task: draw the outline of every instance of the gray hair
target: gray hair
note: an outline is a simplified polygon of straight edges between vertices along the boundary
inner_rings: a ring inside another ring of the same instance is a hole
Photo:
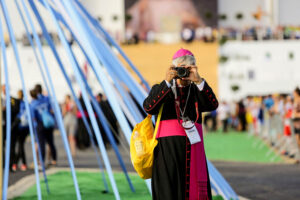
[[[195,60],[194,56],[188,55],[184,56],[182,56],[177,58],[172,61],[172,64],[177,67],[179,64],[182,65],[194,65],[196,64],[196,60]]]

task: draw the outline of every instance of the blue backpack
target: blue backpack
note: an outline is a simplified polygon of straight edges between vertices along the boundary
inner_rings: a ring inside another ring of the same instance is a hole
[[[43,110],[41,114],[43,126],[46,128],[51,128],[55,126],[55,122],[54,118],[48,110]]]

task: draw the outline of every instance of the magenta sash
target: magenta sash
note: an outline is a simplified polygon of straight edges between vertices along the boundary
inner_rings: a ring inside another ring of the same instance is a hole
[[[190,169],[189,200],[209,200],[207,188],[208,182],[207,184],[208,178],[206,160],[205,152],[203,142],[203,136],[202,125],[198,123],[195,124],[201,139],[201,142],[191,145],[191,152]],[[182,126],[178,122],[175,118],[174,120],[165,120],[161,121],[158,130],[156,138],[174,136],[187,136]]]

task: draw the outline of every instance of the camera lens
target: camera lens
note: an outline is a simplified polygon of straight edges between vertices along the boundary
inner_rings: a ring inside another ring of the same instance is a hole
[[[181,67],[177,69],[177,73],[180,78],[181,76],[181,78],[186,76],[186,69],[183,67]]]

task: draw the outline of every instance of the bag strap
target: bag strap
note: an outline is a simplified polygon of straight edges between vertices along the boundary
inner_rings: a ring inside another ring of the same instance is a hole
[[[154,133],[152,140],[153,143],[155,139],[157,134],[158,129],[160,122],[161,117],[164,105],[163,103],[162,106],[160,108],[156,123]]]

